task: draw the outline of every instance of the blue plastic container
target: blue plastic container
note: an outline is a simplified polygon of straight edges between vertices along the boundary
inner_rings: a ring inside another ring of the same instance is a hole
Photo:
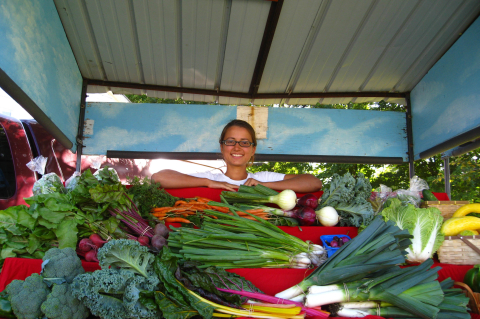
[[[330,247],[327,243],[331,242],[335,236],[340,237],[338,238],[346,237],[350,240],[352,239],[347,235],[340,234],[338,235],[326,235],[320,236],[321,242],[322,240],[323,247],[327,250],[327,254],[328,258],[332,256],[340,247]]]

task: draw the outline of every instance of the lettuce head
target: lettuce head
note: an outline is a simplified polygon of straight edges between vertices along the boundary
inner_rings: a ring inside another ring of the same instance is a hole
[[[413,238],[411,239],[412,243],[406,250],[407,254],[406,259],[411,262],[422,262],[432,257],[439,248],[443,242],[444,237],[440,230],[443,223],[443,218],[440,211],[436,208],[416,208],[413,204],[402,205],[401,201],[395,198],[390,198],[386,208],[382,212],[385,221],[391,220],[401,229],[408,229]]]

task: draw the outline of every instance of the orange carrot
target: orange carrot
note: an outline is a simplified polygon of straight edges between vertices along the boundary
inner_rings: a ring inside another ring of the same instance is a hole
[[[265,211],[262,209],[249,209],[245,211],[252,214],[264,213],[263,212]]]
[[[151,212],[162,212],[167,211],[172,208],[170,207],[160,207],[158,208],[153,208],[152,207]]]
[[[184,204],[187,204],[187,202],[182,200],[177,200],[174,205],[174,207]]]
[[[181,223],[192,223],[187,219],[179,217],[170,217],[165,219],[165,222],[172,223],[178,222]]]
[[[197,199],[196,199],[198,202],[207,203],[213,200],[207,198],[201,197],[197,197]]]

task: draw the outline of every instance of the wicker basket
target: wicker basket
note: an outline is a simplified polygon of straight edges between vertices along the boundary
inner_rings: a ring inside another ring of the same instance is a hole
[[[454,284],[457,286],[461,287],[464,293],[469,299],[468,307],[469,307],[471,312],[476,314],[480,314],[480,308],[479,310],[480,304],[479,305],[480,299],[480,293],[473,292],[469,286],[462,282],[455,282]]]
[[[468,201],[424,201],[421,205],[422,208],[435,207],[439,209],[444,219],[447,219],[451,217],[456,210],[465,205],[471,203]]]
[[[444,263],[462,265],[469,265],[480,264],[480,234],[475,236],[445,236],[445,240],[437,251],[439,262]]]

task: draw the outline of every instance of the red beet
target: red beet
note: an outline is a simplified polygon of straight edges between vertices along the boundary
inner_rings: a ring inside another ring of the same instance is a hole
[[[315,210],[310,207],[302,207],[297,214],[297,218],[301,226],[309,226],[313,225],[316,221],[316,217]]]
[[[163,247],[167,245],[167,240],[163,237],[159,235],[154,235],[151,240],[152,247],[158,250],[162,249]]]
[[[141,246],[147,246],[147,248],[150,244],[150,240],[149,237],[145,236],[139,236],[138,239],[137,239]]]
[[[100,235],[93,233],[95,234],[90,235],[89,239],[94,243],[92,244],[98,248],[100,248],[108,241],[103,240],[100,236]]]
[[[84,238],[80,240],[78,245],[78,249],[83,252],[87,252],[91,250],[94,246],[93,242],[88,238]]]
[[[300,206],[309,207],[313,209],[316,209],[319,203],[319,200],[315,195],[311,194],[307,194],[298,199],[298,200],[297,204]]]

